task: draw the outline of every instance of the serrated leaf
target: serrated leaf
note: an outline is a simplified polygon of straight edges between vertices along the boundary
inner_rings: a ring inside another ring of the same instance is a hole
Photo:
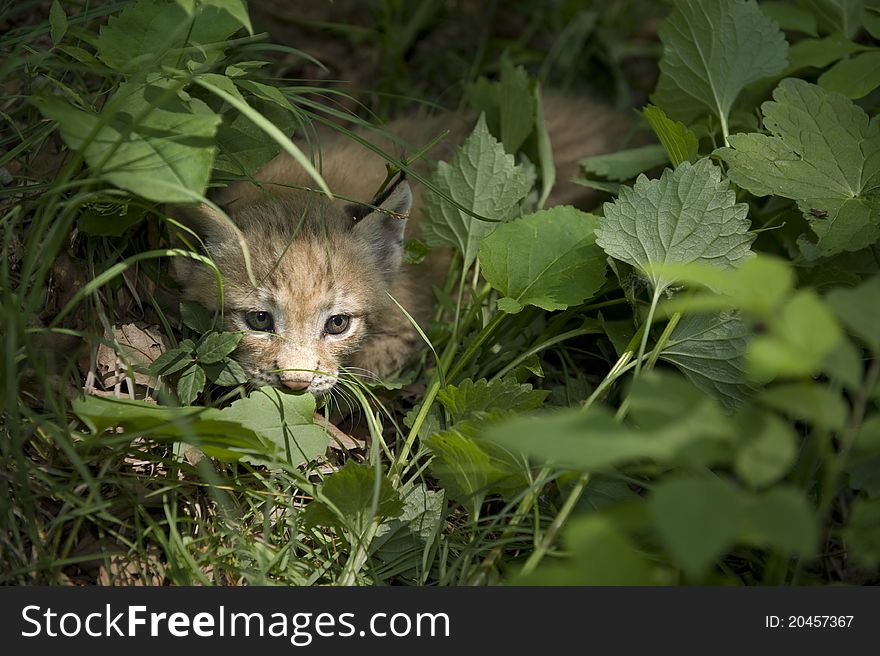
[[[402,497],[403,509],[399,516],[388,519],[379,526],[371,546],[378,557],[387,562],[393,561],[398,563],[414,551],[420,556],[425,544],[430,544],[439,532],[444,508],[444,493],[427,489],[424,485],[415,485]]]
[[[673,168],[685,161],[694,162],[698,156],[699,144],[696,135],[682,123],[671,119],[658,107],[649,104],[642,113],[661,143]]]
[[[746,407],[736,416],[736,424],[741,437],[734,459],[734,469],[741,480],[754,488],[761,488],[775,483],[787,474],[794,464],[798,453],[797,439],[790,425],[778,417],[766,412],[761,412],[751,407]]]
[[[738,265],[751,255],[750,246],[756,236],[749,234],[748,205],[736,202],[736,197],[728,182],[721,177],[721,171],[707,159],[701,159],[695,165],[685,161],[673,171],[666,169],[658,180],[650,180],[643,175],[638,178],[633,188],[623,187],[617,201],[603,205],[605,216],[600,218],[595,240],[610,256],[637,267],[650,279],[657,294],[675,281],[655,271],[654,267],[674,263],[706,262],[723,269]]]
[[[530,384],[520,384],[513,380],[506,378],[502,380],[496,379],[489,382],[484,378],[475,382],[470,379],[466,379],[457,385],[449,385],[438,392],[437,399],[449,412],[451,425],[462,421],[482,418],[486,413],[499,410],[522,412],[538,408],[549,393],[544,390],[534,390]]]
[[[777,23],[762,13],[754,0],[679,0],[670,16],[665,19],[658,32],[663,44],[663,54],[660,61],[661,74],[652,101],[672,117],[687,122],[696,117],[701,109],[711,111],[726,127],[731,109],[742,90],[752,82],[777,75],[786,68],[787,42]]]
[[[764,14],[778,23],[782,29],[801,32],[813,36],[817,36],[817,20],[814,14],[799,7],[788,4],[784,2],[769,2],[765,1],[760,3],[759,7]]]
[[[218,385],[225,386],[232,386],[246,383],[249,379],[246,373],[239,363],[229,358],[216,363],[204,365],[203,368],[209,380]]]
[[[861,12],[866,0],[799,0],[799,2],[808,7],[817,18],[821,26],[827,30],[841,32],[848,37],[854,37],[861,24]]]
[[[145,211],[141,208],[132,203],[121,204],[117,203],[88,205],[77,220],[77,228],[85,234],[93,236],[120,236],[138,221],[145,216]]]
[[[731,313],[716,315],[691,315],[683,317],[675,328],[659,358],[673,364],[697,387],[721,401],[728,408],[736,407],[750,395],[751,389],[745,377],[746,365],[745,356],[750,332],[747,325],[738,314]]]
[[[866,49],[866,47],[856,43],[839,33],[835,33],[820,39],[805,39],[793,45],[789,51],[790,64],[785,74],[793,73],[808,67],[823,68],[843,58]]]
[[[400,516],[403,510],[403,502],[386,475],[378,471],[371,465],[357,463],[353,460],[349,460],[342,469],[327,477],[321,488],[320,500],[313,501],[307,508],[303,519],[307,526],[332,526],[349,530],[359,538],[374,519]],[[325,503],[321,500],[325,500],[334,506],[335,511]]]
[[[203,390],[206,383],[206,375],[202,368],[196,364],[192,364],[180,377],[177,384],[177,395],[182,405],[190,405],[198,396]]]
[[[76,109],[59,97],[35,97],[31,99],[43,115],[58,122],[62,137],[72,150],[82,150],[93,174],[100,176],[116,186],[157,202],[192,202],[194,195],[203,195],[210,174],[214,153],[213,137],[222,118],[212,113],[200,101],[192,100],[186,103],[168,92],[168,80],[158,80],[152,84],[122,83],[99,115]],[[139,123],[131,124],[132,117],[139,117]]]
[[[58,45],[62,40],[67,31],[68,23],[66,13],[58,0],[53,0],[49,13],[50,35],[54,46]]]
[[[119,14],[112,16],[100,29],[96,47],[99,59],[112,68],[129,73],[138,73],[148,67],[153,70],[162,64],[173,66],[177,64],[181,54],[180,49],[188,44],[213,45],[213,54],[202,48],[201,52],[211,60],[217,57],[225,47],[225,40],[241,28],[242,24],[227,8],[216,5],[241,5],[241,1],[235,2],[218,0],[199,3],[199,8],[188,15],[178,2],[147,0],[137,0],[126,6]]]
[[[547,310],[563,309],[580,303],[594,295],[604,283],[606,266],[605,255],[595,243],[596,217],[569,206],[559,206],[549,210],[543,210],[497,227],[480,244],[479,257],[484,276],[491,285],[505,295],[499,302],[499,307],[506,312],[518,312],[527,304]]]
[[[869,121],[865,112],[843,96],[798,79],[785,79],[773,93],[774,101],[762,104],[766,126],[773,135],[741,134],[731,136],[731,148],[720,148],[716,153],[729,165],[729,177],[737,184],[758,196],[774,194],[795,200],[818,240],[812,258],[860,249],[873,243],[880,237],[880,120]]]
[[[849,289],[834,289],[826,297],[826,301],[849,332],[857,337],[868,346],[876,357],[880,357],[880,275],[875,275],[855,288]]]
[[[214,314],[208,310],[202,305],[193,301],[185,300],[180,302],[179,307],[181,320],[184,325],[199,334],[204,334],[210,332],[214,326]]]
[[[191,349],[183,347],[167,350],[157,357],[150,365],[145,368],[145,372],[151,375],[170,375],[179,371],[187,367],[193,360]]]
[[[862,98],[870,93],[880,85],[880,51],[876,50],[860,54],[850,59],[840,61],[818,78],[818,85],[828,90],[840,93],[849,98],[854,99]]]
[[[669,161],[667,152],[661,144],[653,144],[602,155],[593,156],[580,160],[579,164],[585,173],[597,175],[609,180],[622,181],[631,179],[648,170],[667,163]]]
[[[323,454],[326,450],[328,442],[327,434],[321,427],[314,424],[315,398],[310,394],[289,394],[272,387],[264,387],[250,394],[248,398],[238,400],[222,410],[211,410],[219,418],[237,422],[253,431],[267,442],[275,445],[276,453],[294,467],[310,462]],[[247,458],[256,464],[267,464],[259,459]]]
[[[253,31],[248,13],[247,6],[245,0],[175,0],[189,15],[193,15],[202,7],[210,6],[224,11],[234,18],[241,26],[246,28],[251,35]]]
[[[503,147],[489,132],[482,114],[473,132],[461,147],[457,149],[451,163],[440,162],[432,181],[437,188],[463,206],[490,221],[478,219],[464,212],[433,191],[426,191],[424,195],[425,222],[422,227],[425,240],[429,245],[452,245],[462,253],[465,267],[469,267],[475,259],[479,242],[501,221],[507,221],[516,214],[520,202],[529,191],[531,184],[522,167],[515,165],[513,157],[505,152]]]
[[[199,362],[203,364],[210,364],[219,362],[234,351],[243,337],[242,333],[215,333],[208,333],[198,345],[196,351],[196,357]]]

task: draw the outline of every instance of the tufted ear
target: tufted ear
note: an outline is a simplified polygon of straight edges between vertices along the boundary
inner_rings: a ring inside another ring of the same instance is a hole
[[[351,233],[370,246],[387,281],[391,280],[398,272],[402,259],[404,235],[407,219],[413,203],[413,196],[409,185],[401,174],[391,185],[374,199],[369,206],[365,205],[348,206],[355,224]]]

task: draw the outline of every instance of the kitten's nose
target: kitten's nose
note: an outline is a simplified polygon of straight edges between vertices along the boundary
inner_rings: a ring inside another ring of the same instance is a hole
[[[306,390],[309,386],[311,381],[308,380],[296,379],[282,381],[284,385],[290,389],[295,391],[299,391]]]

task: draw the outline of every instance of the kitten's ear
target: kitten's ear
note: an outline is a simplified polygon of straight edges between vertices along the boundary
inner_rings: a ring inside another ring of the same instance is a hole
[[[396,275],[402,260],[404,233],[407,219],[413,203],[413,196],[409,185],[402,175],[370,204],[376,209],[366,206],[356,206],[352,219],[356,222],[352,233],[367,243],[372,250],[385,277],[389,282]],[[361,213],[365,214],[361,218],[356,214]]]
[[[203,251],[202,244],[205,252],[210,254],[211,246],[229,240],[240,241],[241,235],[229,218],[224,216],[215,208],[205,203],[197,205],[172,205],[167,207],[167,214],[195,233],[196,237],[177,227],[175,229],[185,241],[197,251]],[[185,282],[195,271],[197,267],[202,266],[198,261],[183,256],[172,258],[172,274],[179,282]]]

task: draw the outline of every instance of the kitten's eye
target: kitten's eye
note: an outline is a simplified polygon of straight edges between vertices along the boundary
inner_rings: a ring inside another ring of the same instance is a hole
[[[333,315],[326,322],[324,329],[327,334],[334,335],[338,335],[344,333],[348,328],[350,324],[350,317],[347,315]]]
[[[272,315],[268,312],[264,311],[250,311],[245,314],[245,320],[249,328],[256,331],[269,332],[273,331],[274,327],[274,323]]]

